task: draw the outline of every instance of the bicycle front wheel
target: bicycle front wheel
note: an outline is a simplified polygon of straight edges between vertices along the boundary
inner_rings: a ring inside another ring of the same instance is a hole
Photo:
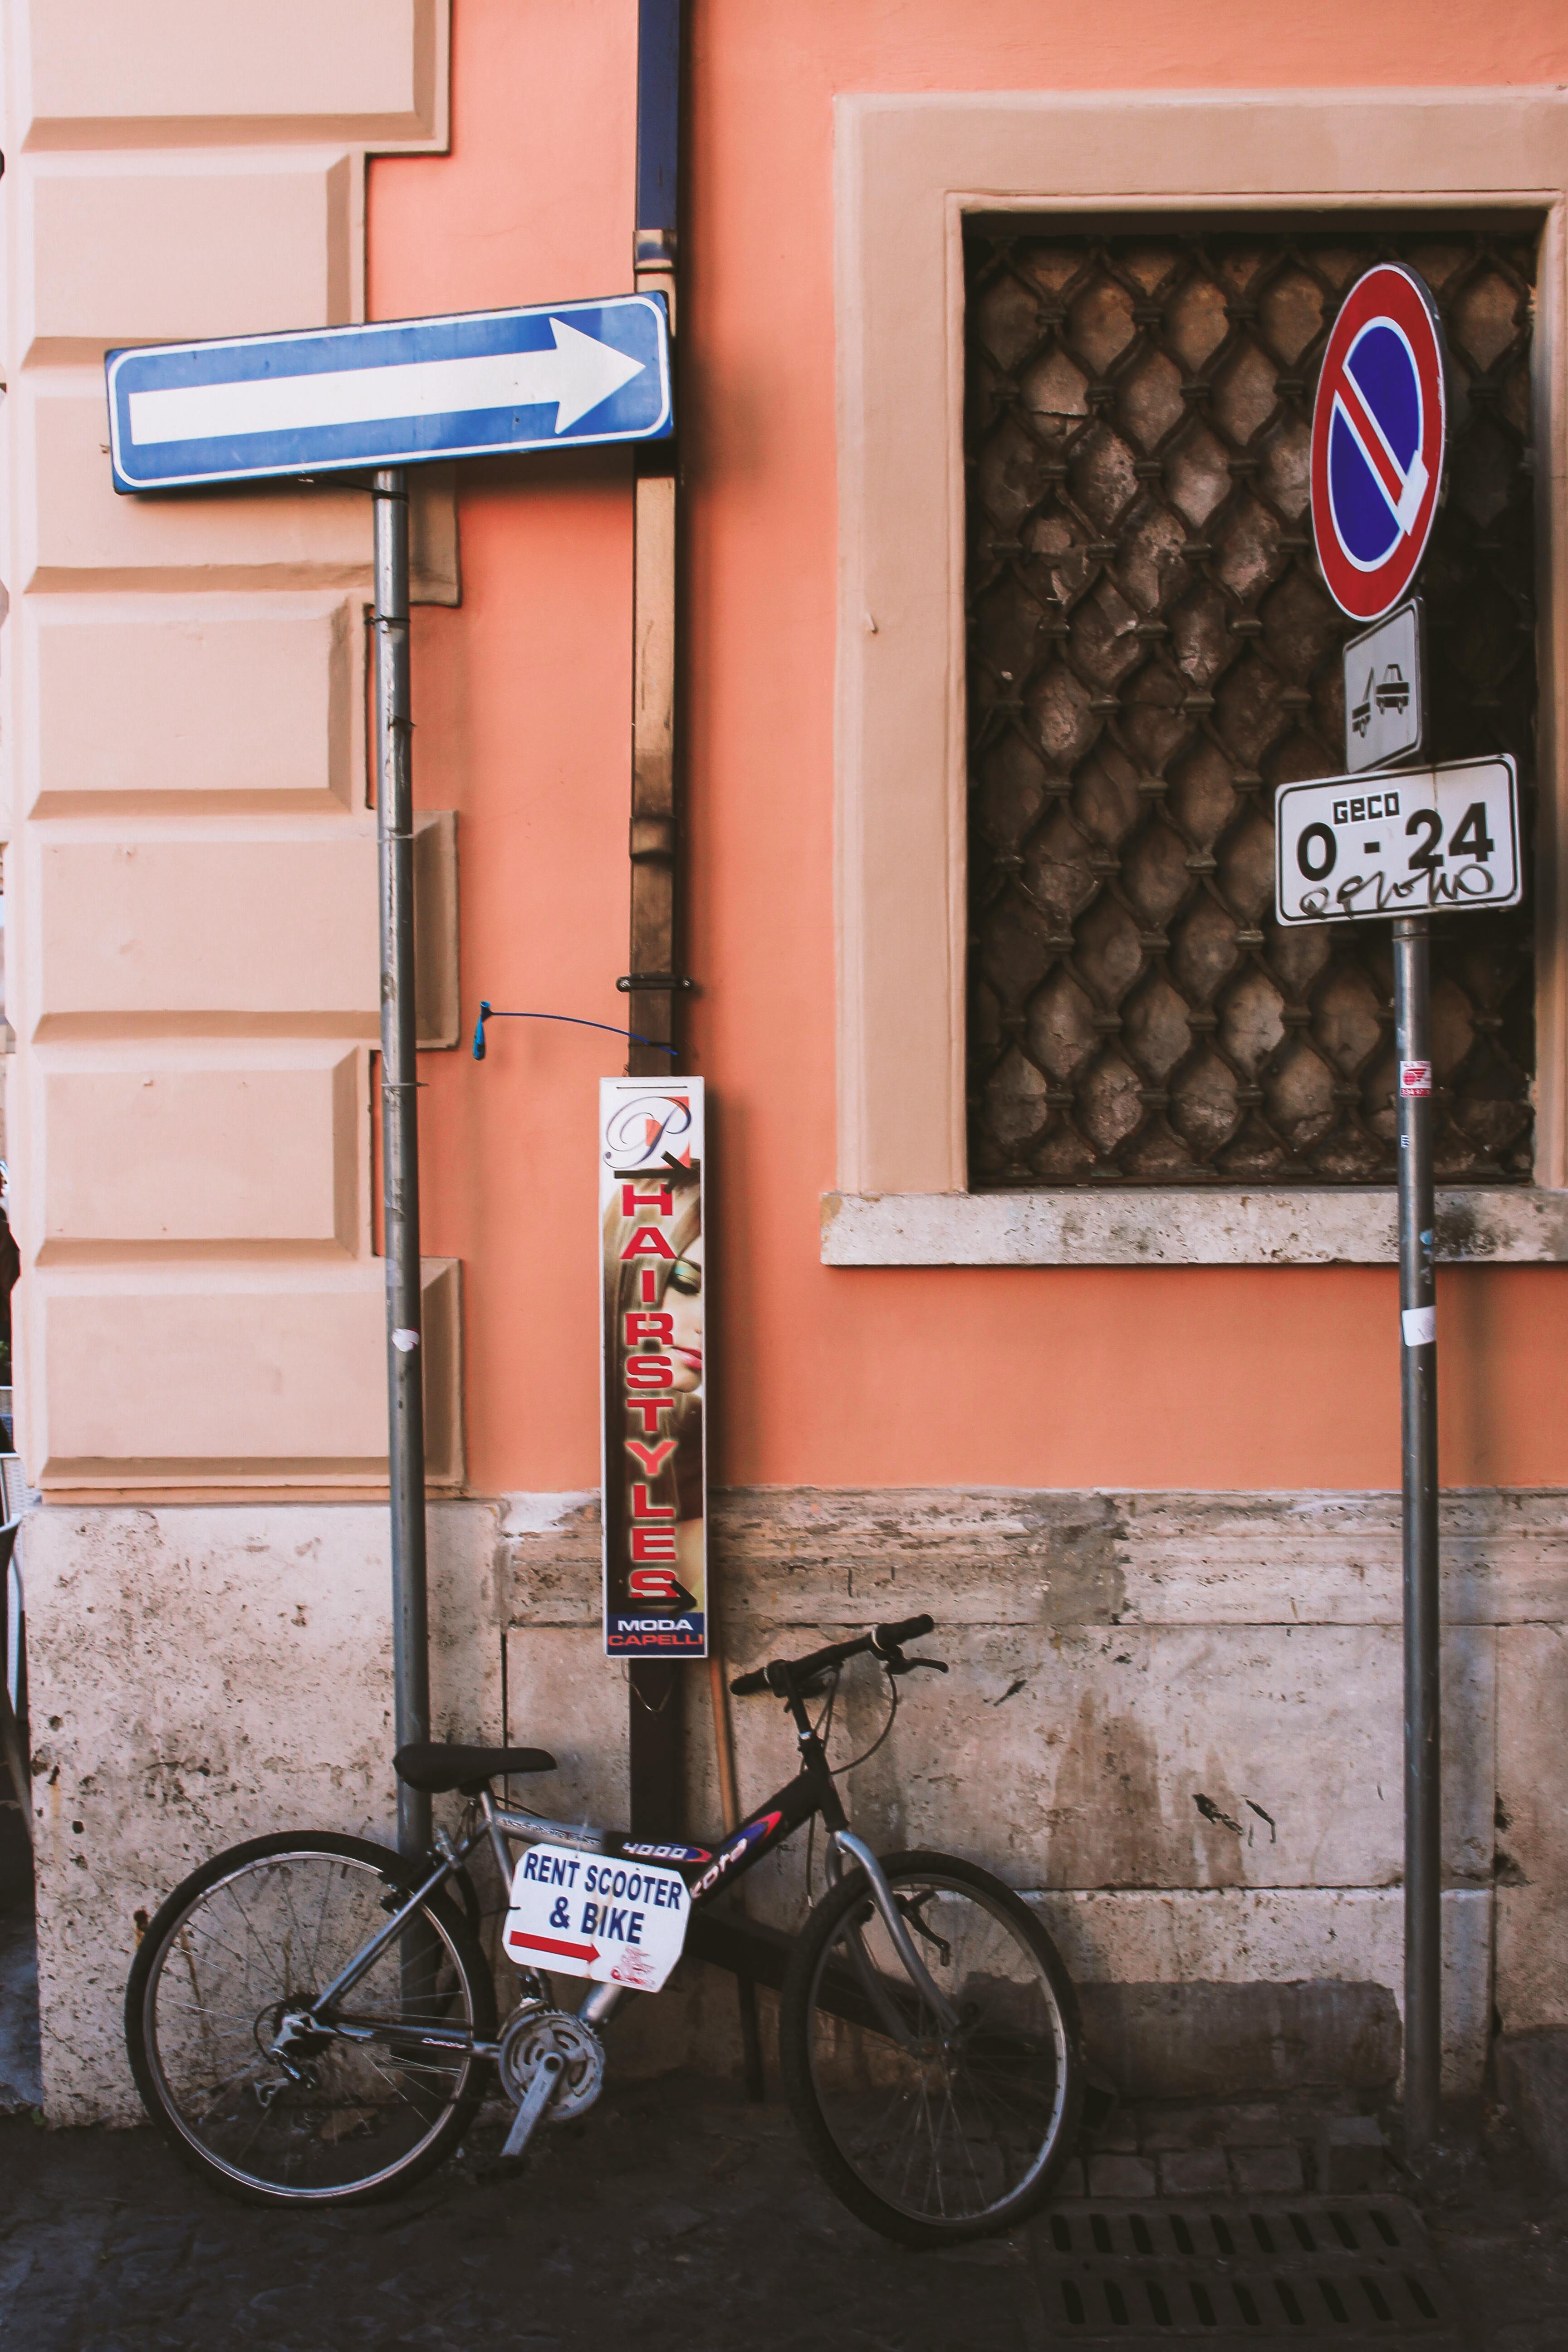
[[[495,1998],[488,1965],[465,1921],[437,1896],[428,1897],[331,2013],[334,2030],[306,2037],[281,2060],[272,2054],[287,2013],[305,2011],[416,1889],[420,1879],[398,1854],[364,1841],[326,1832],[274,1834],[228,1850],[192,1874],[164,1902],[144,1934],[130,1977],[126,2004],[127,2051],[142,2104],[180,2156],[219,2186],[255,2203],[338,2204],[382,2194],[430,2170],[455,2146],[482,2098],[488,2063],[470,2045],[495,2038]],[[433,2027],[459,2031],[462,2047],[424,2038]]]
[[[780,2010],[781,2053],[787,2095],[799,2129],[826,2183],[854,2213],[887,2236],[912,2245],[952,2242],[1007,2228],[1043,2201],[1075,2142],[1084,2090],[1079,2030],[1074,1989],[1048,1936],[1023,1902],[997,1879],[971,1864],[930,1852],[890,1855],[881,1865],[919,1958],[951,2013],[946,2020],[905,1968],[861,1872],[852,1873],[812,1911],[793,1954]]]

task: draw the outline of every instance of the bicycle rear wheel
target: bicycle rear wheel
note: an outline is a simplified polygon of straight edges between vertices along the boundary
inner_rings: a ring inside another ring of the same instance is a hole
[[[793,1954],[780,2008],[781,2053],[787,2095],[799,2129],[826,2182],[855,2214],[889,2237],[914,2245],[952,2242],[1007,2228],[1042,2202],[1075,2143],[1084,2090],[1079,2018],[1071,1982],[1047,1933],[1022,1901],[992,1874],[956,1858],[920,1852],[889,1856],[881,1865],[918,1955],[957,2020],[950,2028],[906,1970],[859,1870],[849,1875],[812,1911]]]
[[[167,1898],[143,1935],[127,1987],[126,2033],[131,2066],[145,2109],[184,2160],[224,2189],[259,2204],[341,2204],[384,2193],[429,2171],[455,2145],[481,2101],[489,2062],[468,2048],[449,2050],[421,2041],[422,2027],[459,2028],[471,2040],[494,2041],[496,2000],[488,1964],[464,1919],[433,1895],[334,2010],[334,2022],[371,2032],[360,2041],[322,2033],[283,2064],[268,2054],[285,2011],[307,2007],[416,1889],[420,1879],[398,1854],[367,1842],[327,1832],[280,1833],[237,1846],[203,1865]]]

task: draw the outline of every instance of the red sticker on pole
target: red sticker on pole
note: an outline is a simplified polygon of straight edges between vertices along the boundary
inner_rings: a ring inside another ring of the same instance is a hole
[[[1414,271],[1384,263],[1366,272],[1349,291],[1329,340],[1314,404],[1310,456],[1310,507],[1315,545],[1326,584],[1342,610],[1363,624],[1377,621],[1407,593],[1426,552],[1437,509],[1446,441],[1446,397],[1439,322],[1428,291]]]

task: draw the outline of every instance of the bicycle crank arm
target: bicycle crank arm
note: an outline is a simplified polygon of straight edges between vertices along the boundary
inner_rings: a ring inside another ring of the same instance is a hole
[[[513,2159],[521,2156],[556,2088],[564,2063],[560,2053],[552,2052],[542,2056],[539,2062],[531,2083],[519,2107],[501,2153],[503,2160]]]
[[[959,2017],[930,1975],[914,1945],[876,1856],[863,1842],[847,1830],[836,1832],[835,1843],[867,1875],[874,1899],[898,1954],[911,1980],[933,2009],[946,2032],[954,2032],[959,2025]]]

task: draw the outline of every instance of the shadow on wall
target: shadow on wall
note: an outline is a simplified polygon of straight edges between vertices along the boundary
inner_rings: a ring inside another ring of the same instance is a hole
[[[1394,1993],[1381,1984],[1327,1980],[1291,1982],[1091,1983],[1079,1987],[1086,2044],[1092,2061],[1121,2088],[1142,2097],[1214,2097],[1322,2087],[1377,2090],[1397,2079],[1402,2053],[1401,2022]]]

